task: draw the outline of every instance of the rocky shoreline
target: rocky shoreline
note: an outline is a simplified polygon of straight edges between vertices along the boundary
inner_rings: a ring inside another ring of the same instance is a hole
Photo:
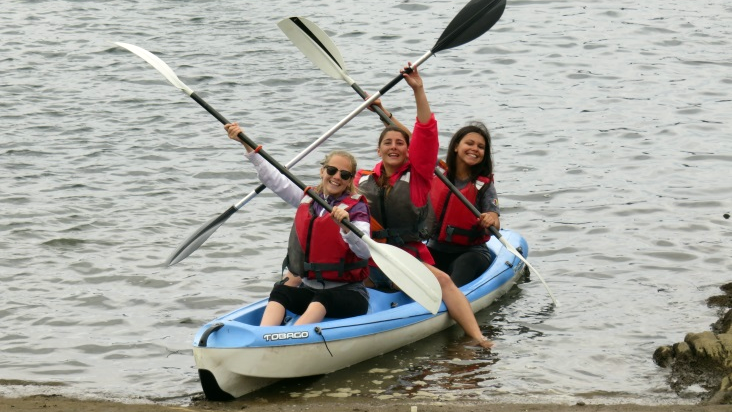
[[[720,316],[719,320],[711,325],[711,330],[698,333],[688,333],[682,342],[657,348],[652,357],[656,364],[665,368],[670,367],[671,371],[668,380],[671,387],[678,395],[687,392],[692,388],[700,388],[704,389],[699,394],[702,404],[715,405],[732,404],[732,282],[719,287],[725,294],[711,297],[707,301],[707,306],[719,308]]]

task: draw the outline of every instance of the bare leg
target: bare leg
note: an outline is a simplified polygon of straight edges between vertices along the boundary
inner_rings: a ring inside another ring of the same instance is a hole
[[[326,310],[324,306],[319,302],[311,302],[308,307],[301,317],[295,322],[295,325],[299,325],[308,324],[319,322],[323,320],[326,314]]]
[[[266,307],[261,321],[259,326],[279,326],[282,322],[286,313],[285,308],[283,305],[277,302],[269,301]]]
[[[492,347],[493,343],[483,336],[469,302],[465,296],[446,273],[428,264],[425,264],[437,278],[441,288],[443,300],[448,310],[449,315],[454,319],[469,336],[476,340],[481,347],[488,348]]]

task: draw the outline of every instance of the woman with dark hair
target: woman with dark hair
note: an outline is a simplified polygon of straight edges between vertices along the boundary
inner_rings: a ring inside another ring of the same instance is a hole
[[[492,226],[500,230],[498,201],[493,179],[493,165],[489,131],[482,123],[474,122],[458,130],[453,136],[448,147],[446,164],[441,164],[449,181],[481,212],[479,219],[461,202],[439,178],[435,177],[432,186],[430,197],[434,212],[435,220],[427,246],[435,260],[435,266],[448,273],[459,288],[480,276],[490,265],[492,258],[486,243],[490,237],[487,230]]]

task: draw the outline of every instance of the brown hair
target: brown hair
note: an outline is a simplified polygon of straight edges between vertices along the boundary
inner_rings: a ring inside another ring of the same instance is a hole
[[[386,126],[381,133],[379,137],[377,147],[380,146],[381,143],[388,132],[393,131],[399,132],[405,139],[407,145],[409,146],[410,142],[410,137],[408,133],[404,130],[396,126],[392,125],[388,126]]]

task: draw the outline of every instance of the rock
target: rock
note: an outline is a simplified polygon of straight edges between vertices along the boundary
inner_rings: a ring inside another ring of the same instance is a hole
[[[662,346],[657,348],[653,355],[654,362],[660,367],[665,368],[669,366],[673,360],[674,356],[674,349],[670,346]]]
[[[706,358],[713,361],[722,363],[727,355],[727,351],[723,347],[721,343],[715,334],[711,332],[703,332],[701,333],[691,333],[687,334],[684,340],[688,343],[691,348],[694,355],[698,358]]]
[[[713,331],[717,333],[732,333],[732,310],[729,310],[725,315],[712,325]]]
[[[709,400],[703,403],[710,405],[732,404],[732,374],[722,379],[719,389],[711,396]]]
[[[727,308],[732,307],[732,295],[726,294],[724,295],[713,296],[707,299],[707,306],[712,307],[716,307]]]
[[[674,355],[676,360],[681,361],[689,361],[693,358],[693,354],[689,345],[685,342],[680,342],[673,345]]]
[[[724,367],[732,369],[732,333],[726,333],[717,335],[718,340],[726,353],[726,355],[723,360]]]
[[[711,327],[712,331],[697,333],[688,333],[682,342],[659,347],[653,352],[653,359],[656,364],[665,368],[670,366],[671,370],[667,379],[669,384],[674,391],[681,396],[690,388],[699,387],[704,389],[707,393],[697,392],[703,403],[716,405],[723,404],[732,404],[732,308],[724,314],[720,310],[720,318]],[[707,302],[710,306],[727,307],[732,307],[732,282],[720,287],[726,294],[710,298]]]

